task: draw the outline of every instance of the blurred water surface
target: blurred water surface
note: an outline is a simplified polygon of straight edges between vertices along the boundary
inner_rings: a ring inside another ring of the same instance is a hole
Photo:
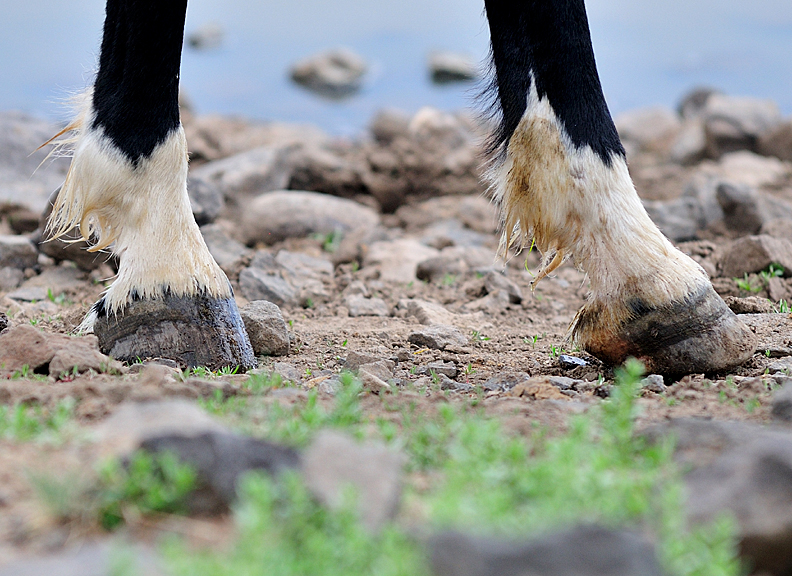
[[[451,110],[469,106],[476,91],[471,84],[433,86],[425,64],[430,51],[440,49],[464,52],[483,62],[490,40],[480,0],[189,0],[187,34],[208,23],[218,23],[226,34],[218,49],[204,51],[184,50],[181,84],[199,113],[218,112],[266,119],[311,122],[337,134],[356,134],[377,109],[390,106],[413,112],[425,104]],[[595,50],[606,96],[613,112],[654,104],[674,105],[682,93],[696,85],[710,85],[732,93],[774,98],[786,114],[792,113],[792,2],[787,0],[587,0]],[[0,1],[0,110],[19,109],[61,120],[69,116],[60,101],[90,83],[100,41],[105,0],[36,0],[32,2]],[[325,48],[348,45],[372,65],[362,92],[342,102],[327,101],[295,86],[288,79],[289,64]]]

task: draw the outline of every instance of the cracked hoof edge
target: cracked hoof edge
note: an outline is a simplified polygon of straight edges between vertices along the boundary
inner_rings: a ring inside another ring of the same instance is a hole
[[[573,339],[588,352],[607,363],[614,365],[622,363],[631,356],[641,360],[649,373],[676,375],[695,373],[712,373],[730,369],[745,363],[755,352],[757,340],[754,334],[728,307],[708,283],[698,288],[682,299],[660,306],[648,306],[639,298],[625,301],[627,320],[616,324],[617,329],[607,329],[607,323],[617,315],[603,305],[588,305],[580,311],[573,328]]]
[[[256,368],[257,362],[234,299],[203,296],[181,297],[167,295],[161,299],[132,301],[117,315],[106,315],[101,299],[95,307],[97,314],[93,329],[99,341],[102,352],[116,359],[131,363],[141,359],[158,357],[171,359],[186,367],[205,366],[213,371],[226,367],[239,367],[240,371]]]

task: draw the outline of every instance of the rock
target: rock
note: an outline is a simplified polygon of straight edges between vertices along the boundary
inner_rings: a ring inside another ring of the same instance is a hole
[[[362,365],[372,364],[382,361],[378,357],[356,351],[350,351],[347,356],[344,363],[344,368],[352,372],[356,372]],[[391,372],[396,365],[390,361],[385,361],[388,368]]]
[[[350,317],[373,316],[384,317],[390,315],[390,310],[385,301],[380,298],[367,298],[361,295],[350,295],[344,298],[344,304],[348,309]]]
[[[776,238],[788,240],[792,242],[792,218],[775,218],[764,222],[760,231],[760,235],[767,235]]]
[[[768,195],[762,194],[744,185],[736,185],[729,182],[721,182],[716,189],[716,196],[724,215],[724,223],[728,229],[741,235],[758,234],[764,224],[775,217],[792,218],[792,205]]]
[[[792,568],[792,555],[789,544],[791,538],[792,508],[781,503],[792,501],[792,491],[789,479],[792,474],[792,435],[787,428],[774,428],[746,423],[685,419],[654,427],[647,433],[651,439],[672,435],[676,440],[676,456],[684,468],[693,469],[685,475],[688,520],[694,524],[708,524],[728,512],[737,520],[741,554],[756,573],[787,574]]]
[[[19,112],[1,112],[0,117],[0,187],[4,203],[22,206],[38,214],[45,210],[51,193],[60,186],[65,178],[70,162],[68,158],[55,156],[50,160],[46,160],[49,149],[37,149],[62,129],[47,121],[29,116]]]
[[[369,127],[370,132],[377,142],[383,145],[388,145],[394,141],[397,137],[406,137],[408,134],[410,118],[406,113],[400,110],[386,109],[382,109],[375,114]]]
[[[281,268],[284,272],[284,276],[292,281],[308,278],[328,278],[332,277],[334,270],[333,264],[324,258],[315,257],[299,252],[293,252],[285,250],[280,250],[275,257],[275,261]],[[256,265],[255,261],[250,263],[252,266]]]
[[[520,304],[522,301],[522,295],[519,286],[503,274],[495,271],[490,271],[485,274],[484,279],[485,290],[491,294],[498,290],[508,295],[508,301],[512,304]]]
[[[220,267],[227,271],[232,269],[234,265],[238,263],[250,254],[251,250],[246,247],[242,244],[231,238],[219,224],[209,224],[201,227],[201,232],[208,249],[210,253]]]
[[[283,381],[288,382],[299,383],[301,376],[300,371],[293,365],[285,362],[274,362],[272,366],[273,373],[279,375]]]
[[[450,218],[437,221],[424,229],[420,242],[437,249],[442,250],[448,247],[480,247],[493,241],[493,233],[483,233],[472,230],[456,218]],[[494,254],[488,263],[489,265],[494,261]],[[462,251],[459,255],[467,262]]]
[[[24,271],[17,268],[9,267],[2,267],[0,270],[0,292],[12,291],[21,285],[24,279]]]
[[[665,385],[663,376],[658,374],[650,374],[639,382],[642,389],[661,394],[665,392],[667,387]]]
[[[700,161],[705,158],[707,150],[707,144],[705,128],[703,119],[697,117],[685,120],[682,124],[674,142],[671,147],[671,160],[683,165],[691,165]]]
[[[458,382],[450,378],[444,374],[437,374],[435,377],[438,381],[441,390],[447,391],[463,392],[461,393],[471,392],[476,388],[472,385],[465,382]]]
[[[699,117],[702,115],[708,100],[714,94],[720,94],[720,91],[707,87],[696,87],[684,95],[677,106],[677,111],[682,118],[686,120]]]
[[[787,383],[782,386],[773,392],[771,408],[771,415],[773,419],[781,422],[788,423],[792,422],[792,383]]]
[[[461,331],[452,326],[438,325],[430,326],[411,332],[408,337],[409,342],[420,347],[442,350],[449,346],[467,346],[468,340]]]
[[[432,567],[436,576],[497,576],[510,575],[555,576],[659,576],[664,573],[658,563],[653,546],[639,534],[591,525],[577,527],[525,542],[497,540],[463,535],[456,533],[443,533],[430,539],[429,545]]]
[[[681,242],[697,238],[698,230],[705,228],[701,204],[696,198],[683,196],[674,200],[668,201],[658,201],[642,200],[648,214],[664,235],[674,242]]]
[[[10,267],[22,270],[36,266],[38,262],[38,253],[32,242],[24,236],[8,235],[0,235],[0,267]]]
[[[405,238],[392,241],[382,241],[371,244],[363,262],[364,267],[378,267],[380,274],[380,280],[395,282],[408,283],[417,279],[417,271],[419,263],[434,257],[438,256],[438,251],[423,245],[414,239]]]
[[[530,378],[530,374],[523,372],[503,372],[492,376],[482,385],[485,390],[500,391],[508,391],[515,387],[518,384],[522,383]]]
[[[107,539],[96,542],[81,542],[79,546],[70,547],[54,554],[17,560],[0,568],[0,576],[96,576],[109,576],[117,573],[121,561],[127,574],[144,574],[148,576],[165,576],[168,572],[156,551],[148,546],[139,543],[133,544],[126,540]]]
[[[467,303],[462,307],[462,311],[467,312],[471,312],[480,311],[493,314],[508,307],[511,302],[509,294],[503,290],[496,289],[485,296],[476,300]]]
[[[614,119],[619,135],[623,140],[636,143],[640,150],[664,153],[668,152],[680,131],[681,123],[679,116],[670,109],[660,106],[654,106],[630,111],[619,114]]]
[[[268,442],[222,431],[208,431],[192,434],[188,431],[177,430],[166,433],[151,434],[140,443],[140,448],[150,452],[168,452],[176,455],[180,461],[190,464],[196,471],[200,488],[190,496],[189,505],[193,514],[221,513],[227,511],[236,498],[239,479],[247,472],[258,471],[275,476],[286,470],[297,469],[300,464],[300,457],[293,449]]]
[[[147,440],[175,435],[192,437],[215,432],[219,433],[228,432],[226,428],[214,420],[193,401],[181,399],[170,399],[161,401],[145,402],[125,402],[110,416],[99,424],[95,430],[98,440],[98,451],[103,456],[125,457],[138,448]],[[150,385],[157,385],[161,379],[169,377],[167,372],[158,367],[146,366],[141,377],[141,382],[146,378]]]
[[[781,374],[792,375],[792,358],[786,358],[779,360],[775,361],[768,365],[767,368],[769,374]]]
[[[77,337],[71,337],[60,334],[50,334],[41,331],[32,326],[24,324],[4,331],[0,336],[0,366],[9,371],[21,371],[26,365],[31,372],[48,374],[57,378],[65,373],[84,372],[92,369],[98,372],[103,372],[113,369],[120,369],[121,365],[99,352],[97,338],[92,335]]]
[[[298,295],[296,290],[278,274],[273,274],[267,273],[257,268],[249,267],[241,271],[239,277],[240,290],[245,298],[251,301],[261,300],[265,300],[280,306],[287,304],[296,304]]]
[[[724,300],[731,310],[736,314],[754,314],[769,313],[773,312],[773,304],[767,299],[754,296],[750,296],[745,298],[740,298],[732,296],[726,296]]]
[[[219,48],[223,42],[224,36],[224,31],[221,25],[215,22],[209,22],[202,25],[188,34],[186,39],[188,46],[196,50],[209,50]]]
[[[431,282],[442,281],[450,277],[454,277],[462,274],[469,269],[463,258],[455,254],[447,255],[441,254],[418,263],[415,274],[418,279]]]
[[[757,150],[759,137],[781,124],[782,118],[778,107],[774,101],[745,97],[740,97],[712,94],[707,100],[702,113],[706,132],[708,157],[719,158],[722,154],[738,150]]]
[[[7,294],[6,293],[7,298],[14,300],[25,302],[39,302],[46,301],[50,292],[46,288],[39,286],[25,286],[23,285],[17,289]]]
[[[358,195],[368,193],[367,188],[363,181],[362,175],[369,170],[368,164],[363,154],[357,148],[347,149],[340,149],[330,146],[306,146],[295,151],[290,155],[291,175],[287,188],[295,190],[308,190],[346,198],[353,198]]]
[[[777,188],[785,184],[792,174],[789,165],[775,158],[764,157],[746,150],[723,154],[716,168],[715,172],[719,178],[754,188],[764,187]]]
[[[759,137],[758,144],[758,152],[767,156],[773,156],[784,161],[792,161],[792,120],[788,119],[764,133]]]
[[[345,497],[350,486],[355,492],[357,497],[356,503],[363,523],[370,531],[377,531],[396,516],[401,498],[404,457],[381,444],[372,442],[361,444],[338,432],[323,429],[302,457],[302,473],[306,484],[322,503],[335,509],[348,502]]]
[[[276,304],[263,300],[251,301],[240,309],[240,313],[250,340],[255,355],[264,355],[281,356],[288,355],[290,347],[290,342],[288,330],[280,310]]]
[[[405,315],[415,317],[418,322],[425,325],[451,325],[458,316],[439,304],[431,302],[415,299],[407,299],[399,302],[399,308],[405,311]]]
[[[347,48],[337,48],[313,56],[300,61],[293,65],[290,72],[292,80],[303,87],[326,96],[338,98],[350,95],[360,89],[363,77],[368,67],[365,60]]]
[[[478,67],[475,61],[468,55],[459,53],[444,51],[437,51],[431,53],[429,57],[429,68],[433,82],[440,84],[455,82],[472,80],[478,78]]]
[[[392,379],[395,366],[394,362],[390,360],[379,360],[372,362],[368,362],[359,366],[358,372],[361,378],[364,373],[372,375],[386,382]]]
[[[199,178],[193,173],[188,176],[187,187],[189,197],[192,211],[197,224],[201,226],[212,223],[220,213],[224,205],[224,201],[223,194],[218,187],[205,180]]]
[[[235,206],[241,208],[243,216],[246,208],[243,204],[248,199],[264,193],[285,188],[291,175],[291,166],[286,162],[288,149],[281,147],[263,146],[235,154],[232,156],[210,162],[191,170],[191,179],[204,182],[217,188],[225,198],[233,202]]]
[[[361,229],[373,229],[379,222],[379,216],[374,210],[353,201],[314,192],[289,190],[272,192],[260,195],[247,206],[241,217],[241,227],[240,234],[244,243],[251,244],[259,241],[272,244],[288,238],[300,238],[317,234],[324,235],[342,233],[346,234]]]
[[[763,235],[757,236],[746,236],[731,243],[725,250],[718,264],[718,269],[721,276],[742,278],[745,274],[756,273],[766,269],[771,264],[780,265],[784,270],[784,277],[792,276],[792,242]]]
[[[559,366],[566,370],[571,370],[580,367],[589,365],[586,361],[580,358],[568,355],[562,354],[558,358]]]
[[[200,163],[227,157],[256,148],[264,147],[277,151],[285,152],[300,146],[316,146],[328,141],[329,137],[316,126],[305,124],[293,124],[261,121],[217,115],[205,115],[195,118],[182,118],[190,152],[193,173]],[[273,170],[272,175],[278,174],[278,170]],[[280,157],[280,152],[276,152],[276,157]]]
[[[456,377],[458,373],[458,370],[456,366],[453,362],[447,362],[439,361],[437,362],[431,362],[427,364],[423,372],[430,374],[433,372],[437,374],[442,374],[452,379]]]

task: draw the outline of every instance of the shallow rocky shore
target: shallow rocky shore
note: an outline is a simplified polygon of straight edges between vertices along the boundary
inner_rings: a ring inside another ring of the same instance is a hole
[[[609,394],[612,371],[565,341],[566,329],[586,295],[585,277],[568,265],[530,290],[531,276],[521,255],[504,264],[496,262],[497,219],[482,183],[480,147],[487,124],[468,113],[450,113],[426,108],[413,115],[383,110],[359,139],[336,139],[314,127],[182,113],[191,155],[189,189],[194,213],[212,254],[230,278],[262,372],[275,373],[296,385],[275,396],[299,403],[310,388],[330,399],[337,392],[342,369],[357,373],[369,397],[371,414],[383,410],[376,399],[394,389],[409,389],[419,403],[479,396],[484,410],[518,433],[529,433],[536,424],[562,429],[569,415],[583,412]],[[731,509],[740,524],[743,551],[761,571],[785,575],[792,565],[789,508],[772,504],[792,498],[785,476],[792,473],[792,383],[792,124],[771,101],[698,90],[683,98],[677,110],[654,107],[617,116],[633,179],[650,214],[667,236],[705,268],[718,292],[759,336],[760,349],[750,361],[731,374],[691,375],[672,383],[655,374],[644,380],[642,425],[652,434],[676,434],[679,458],[694,465],[687,477],[691,519],[701,521]],[[136,446],[161,446],[203,456],[194,464],[207,475],[219,510],[233,500],[234,475],[214,478],[211,472],[300,465],[319,501],[333,503],[328,481],[312,483],[311,475],[347,474],[365,491],[375,485],[364,515],[373,526],[399,513],[400,458],[379,446],[360,446],[348,439],[322,436],[302,454],[231,433],[185,400],[244,394],[241,375],[183,379],[174,363],[153,358],[129,367],[100,353],[95,336],[74,336],[74,330],[115,271],[115,262],[105,254],[88,253],[81,242],[46,241],[43,229],[49,200],[65,175],[69,160],[31,152],[58,130],[51,123],[11,112],[0,116],[0,404],[38,403],[46,407],[73,397],[80,424],[100,438],[74,455],[71,448],[38,450],[0,440],[0,574],[69,574],[77,559],[57,526],[39,525],[20,463],[45,457],[86,466],[101,454],[122,454]],[[535,547],[552,546],[553,538],[512,548],[447,535],[434,539],[437,574],[459,574],[451,560],[460,546],[483,566],[500,553],[516,563]],[[382,460],[374,477],[354,466],[373,457]],[[606,537],[618,551],[633,537],[616,533]],[[218,459],[223,454],[237,454],[233,467]],[[107,556],[106,544],[99,543],[95,557]],[[528,269],[537,265],[537,255],[527,254]],[[639,556],[634,565],[655,573]],[[565,542],[582,536],[576,532],[558,538]],[[56,559],[23,559],[60,553]]]

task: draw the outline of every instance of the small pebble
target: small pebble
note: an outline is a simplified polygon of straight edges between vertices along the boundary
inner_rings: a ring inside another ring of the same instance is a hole
[[[563,354],[558,356],[558,360],[560,367],[566,370],[570,370],[578,367],[587,366],[588,362],[580,358]]]

